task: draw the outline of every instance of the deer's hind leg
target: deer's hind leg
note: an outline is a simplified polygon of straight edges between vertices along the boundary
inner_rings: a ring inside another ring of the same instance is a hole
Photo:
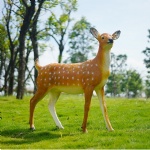
[[[34,110],[37,103],[45,96],[46,92],[43,90],[44,91],[40,90],[42,91],[37,90],[34,96],[31,98],[30,103],[30,116],[29,120],[30,128],[31,130],[35,130],[34,121]]]
[[[58,117],[56,112],[55,105],[60,95],[60,92],[50,92],[50,98],[48,107],[50,112],[57,127],[61,129],[65,129],[64,128],[61,123]]]

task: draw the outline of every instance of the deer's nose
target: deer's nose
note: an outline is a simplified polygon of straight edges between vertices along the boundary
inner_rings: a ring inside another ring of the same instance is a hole
[[[113,43],[113,39],[108,39],[108,43]]]

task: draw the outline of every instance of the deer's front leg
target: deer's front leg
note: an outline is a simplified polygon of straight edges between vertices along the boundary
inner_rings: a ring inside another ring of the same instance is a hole
[[[86,126],[88,117],[88,113],[90,108],[91,99],[93,91],[93,88],[91,87],[87,87],[84,92],[85,96],[85,100],[84,111],[84,116],[82,125],[82,129],[84,133],[87,132]]]
[[[114,130],[111,125],[108,115],[107,110],[106,103],[104,99],[104,88],[103,86],[100,90],[96,90],[97,95],[100,102],[100,105],[102,112],[106,125],[106,126],[109,131],[113,131]]]

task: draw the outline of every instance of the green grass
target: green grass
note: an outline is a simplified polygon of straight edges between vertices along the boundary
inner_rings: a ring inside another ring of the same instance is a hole
[[[81,130],[81,126],[83,117],[83,110],[84,100],[83,96],[75,95],[68,95],[62,94],[57,103],[56,108],[59,118],[65,128],[64,130],[60,130],[56,128],[53,119],[49,113],[47,105],[48,103],[48,97],[46,97],[41,101],[37,105],[35,112],[35,124],[36,130],[33,132],[29,130],[28,118],[29,116],[29,105],[30,97],[25,97],[24,100],[16,100],[15,97],[0,97],[0,117],[3,117],[0,120],[0,149],[5,149],[3,148],[12,149],[10,148],[17,149],[37,149],[35,148],[48,149],[52,148],[55,149],[61,148],[63,149],[74,148],[78,149],[83,148],[89,149],[104,148],[123,149],[128,148],[132,149],[143,148],[143,149],[150,148],[150,100],[134,99],[113,99],[111,98],[106,100],[110,120],[115,131],[113,132],[109,132],[106,130],[104,122],[97,97],[92,98],[91,108],[89,113],[88,124],[88,134],[83,134]]]

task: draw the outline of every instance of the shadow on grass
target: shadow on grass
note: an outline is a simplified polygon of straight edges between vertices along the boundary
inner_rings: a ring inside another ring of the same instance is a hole
[[[48,140],[57,139],[61,137],[61,132],[57,131],[51,131],[53,132],[45,131],[36,131],[36,130],[34,131],[22,129],[15,129],[13,130],[6,130],[1,132],[1,136],[6,137],[8,137],[8,139],[4,141],[5,140],[1,140],[1,144],[8,145],[6,144],[15,145],[30,144],[38,142],[44,140]],[[63,136],[65,136],[64,133]]]

